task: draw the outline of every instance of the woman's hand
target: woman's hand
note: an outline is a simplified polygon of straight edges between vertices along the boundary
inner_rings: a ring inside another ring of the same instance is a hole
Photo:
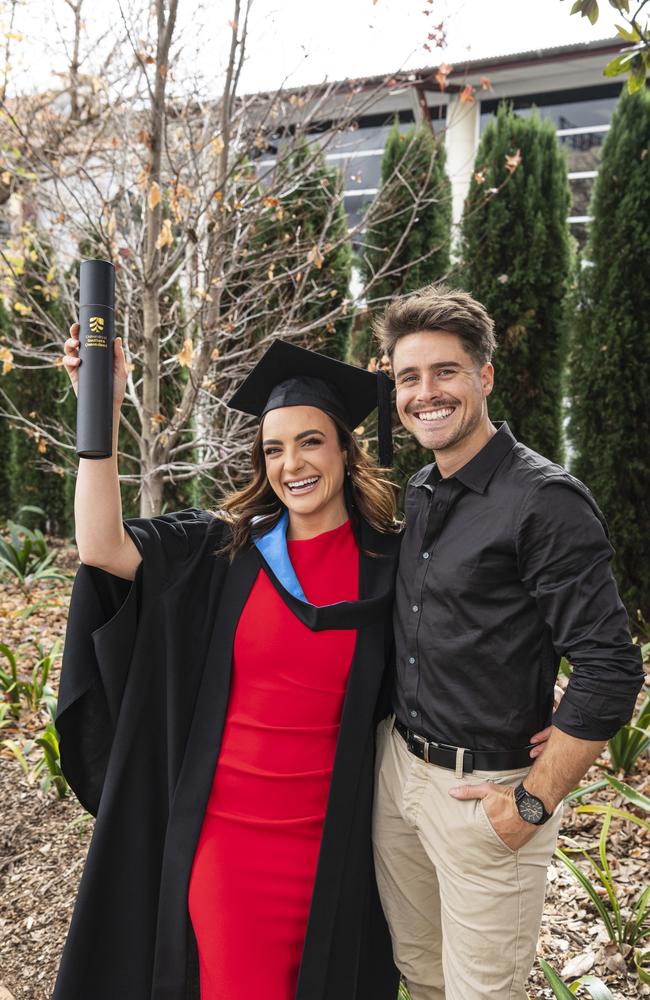
[[[121,338],[117,337],[113,342],[113,398],[114,404],[121,405],[125,394],[128,373]],[[81,360],[78,355],[79,342],[78,337],[80,327],[77,322],[70,327],[70,338],[64,342],[64,356],[63,363],[72,384],[75,395],[78,395],[78,370]]]

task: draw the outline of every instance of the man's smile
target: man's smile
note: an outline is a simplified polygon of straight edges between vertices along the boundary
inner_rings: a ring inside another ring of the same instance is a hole
[[[417,419],[423,422],[434,422],[444,420],[453,414],[456,408],[457,407],[446,405],[448,406],[419,411],[413,414]]]

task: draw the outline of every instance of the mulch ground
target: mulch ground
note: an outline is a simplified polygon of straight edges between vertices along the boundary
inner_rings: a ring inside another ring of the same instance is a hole
[[[0,1000],[49,1000],[93,828],[93,820],[71,796],[59,800],[53,788],[43,795],[38,780],[29,779],[11,752],[0,746]],[[603,979],[617,1000],[650,997],[650,986],[641,984],[629,956],[610,945],[602,924],[585,892],[558,860],[549,867],[547,897],[537,952],[568,980],[587,973]],[[35,586],[31,601],[6,579],[0,580],[0,640],[14,650],[22,644],[22,673],[27,676],[35,659],[35,639],[47,649],[64,633],[71,583],[45,581]],[[624,916],[642,892],[650,867],[650,838],[636,824],[614,818],[610,831],[608,853],[618,896],[624,902]],[[579,813],[567,806],[563,834],[590,848],[597,842],[602,822],[601,816]],[[18,740],[21,744],[37,735],[47,725],[47,713],[23,708],[18,719],[0,732],[0,739]],[[78,564],[75,548],[51,538],[50,545],[57,550],[56,567],[73,574]],[[626,780],[636,789],[650,795],[650,762],[646,757]],[[531,1000],[553,997],[538,965],[529,979],[528,990]],[[611,788],[592,795],[589,802],[622,804]],[[602,777],[602,769],[595,765],[584,779],[585,785]],[[41,603],[27,618],[19,617],[23,608]],[[59,660],[49,680],[57,691]],[[590,996],[583,987],[577,996]]]

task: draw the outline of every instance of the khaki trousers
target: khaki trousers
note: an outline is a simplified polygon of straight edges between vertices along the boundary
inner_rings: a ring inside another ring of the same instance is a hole
[[[547,867],[552,858],[563,809],[562,802],[526,845],[515,852],[505,845],[490,824],[480,799],[458,800],[448,794],[449,788],[487,780],[515,787],[529,771],[528,767],[509,772],[476,770],[458,779],[452,770],[422,762],[408,751],[391,717],[378,725],[373,826],[373,844],[378,887],[392,937],[394,960],[406,980],[412,1000],[526,1000],[525,984],[534,961],[544,899]]]

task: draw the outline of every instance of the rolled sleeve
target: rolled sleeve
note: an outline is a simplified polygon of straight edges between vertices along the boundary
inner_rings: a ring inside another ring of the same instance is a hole
[[[568,476],[546,480],[531,491],[523,505],[517,531],[517,550],[521,580],[550,630],[554,650],[558,656],[565,656],[574,668],[568,687],[553,720],[555,726],[574,737],[597,741],[609,739],[630,719],[644,677],[640,650],[631,640],[626,611],[620,599],[611,567],[613,550],[607,536],[604,518],[585,486]]]

